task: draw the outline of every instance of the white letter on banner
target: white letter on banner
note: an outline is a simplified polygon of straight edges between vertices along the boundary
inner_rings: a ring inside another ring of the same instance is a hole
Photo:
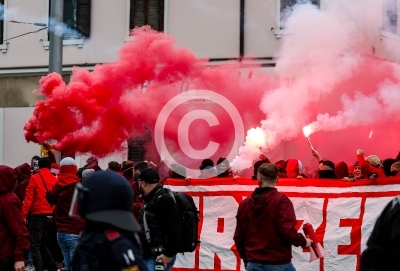
[[[182,253],[178,253],[176,259],[174,266],[176,268],[182,268],[195,269],[195,255],[196,251],[195,251],[191,253],[185,252],[184,254]],[[193,195],[193,200],[197,208],[199,209],[199,197],[194,197]]]
[[[233,236],[236,226],[236,216],[238,207],[238,203],[233,197],[227,196],[214,196],[210,197],[203,197],[204,203],[203,216],[203,222],[200,240],[200,269],[207,269],[214,270],[214,256],[216,253],[221,261],[221,270],[236,270],[237,258],[231,249],[234,245]],[[217,232],[218,224],[218,219],[222,219],[224,228],[222,232]]]
[[[338,198],[336,199],[329,199],[327,209],[327,221],[324,244],[326,250],[330,251],[330,255],[325,256],[324,264],[325,270],[333,271],[334,270],[340,271],[347,270],[356,270],[357,262],[357,255],[338,255],[338,245],[347,245],[351,244],[350,235],[352,228],[350,227],[340,227],[340,223],[341,219],[351,218],[356,219],[360,217],[361,205],[361,198]]]
[[[324,198],[298,198],[294,197],[290,199],[293,203],[297,221],[298,220],[303,220],[303,222],[299,229],[300,233],[304,234],[302,227],[305,223],[311,223],[315,231],[323,222],[323,210]],[[296,269],[299,270],[310,271],[319,270],[319,266],[320,262],[318,261],[309,262],[310,258],[310,253],[305,253],[301,247],[296,247],[292,246],[293,257],[292,262]]]
[[[363,218],[361,233],[361,252],[365,250],[366,248],[367,242],[371,234],[374,227],[376,221],[384,208],[393,198],[394,197],[383,197],[381,198],[367,198],[366,201],[365,206],[365,210]]]

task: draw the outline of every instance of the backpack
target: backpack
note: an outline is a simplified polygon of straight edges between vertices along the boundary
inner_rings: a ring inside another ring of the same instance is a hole
[[[198,234],[199,212],[194,202],[192,197],[187,194],[183,192],[173,192],[169,189],[163,188],[166,193],[170,195],[173,199],[177,207],[180,219],[181,232],[180,236],[181,238],[178,250],[178,253],[193,252],[196,248],[200,242],[198,239]],[[146,238],[147,240],[151,240],[150,231],[147,222],[146,211],[144,211],[143,216],[143,221]]]
[[[180,218],[180,222],[182,231],[181,236],[181,240],[178,252],[182,253],[187,252],[193,252],[196,248],[200,242],[198,239],[198,230],[199,216],[199,212],[191,196],[183,192],[177,192],[173,193],[170,189],[165,189],[174,199],[177,205]]]

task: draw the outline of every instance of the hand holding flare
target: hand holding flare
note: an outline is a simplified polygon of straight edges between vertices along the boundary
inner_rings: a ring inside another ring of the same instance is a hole
[[[314,149],[311,143],[309,135],[310,136],[314,131],[314,130],[312,126],[308,125],[304,127],[303,128],[303,132],[308,141],[309,144],[312,150],[314,150]]]
[[[321,245],[317,238],[314,230],[311,224],[307,223],[303,225],[303,230],[305,235],[312,240],[310,252],[310,262],[314,261],[327,255],[329,255],[329,252],[324,249]]]

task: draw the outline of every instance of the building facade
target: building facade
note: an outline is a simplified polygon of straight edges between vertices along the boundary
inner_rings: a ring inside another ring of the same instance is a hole
[[[272,72],[275,64],[274,57],[280,48],[282,36],[286,34],[282,21],[283,13],[289,7],[295,4],[296,0],[118,0],[114,1],[100,0],[64,0],[64,22],[70,30],[64,33],[63,60],[63,78],[68,83],[71,73],[72,67],[76,65],[91,71],[96,64],[116,61],[118,49],[126,42],[130,42],[129,30],[137,26],[149,24],[152,28],[169,34],[175,37],[179,46],[184,46],[190,49],[196,56],[209,59],[209,64],[214,65],[231,61],[239,61],[243,58],[254,58],[266,72]],[[23,125],[31,115],[36,101],[41,98],[32,94],[32,90],[37,89],[40,77],[48,73],[49,53],[49,34],[47,26],[49,24],[50,0],[0,0],[0,30],[0,163],[15,166],[38,154],[40,149],[38,145],[26,142],[23,135]],[[382,40],[386,40],[394,46],[398,46],[400,39],[400,24],[398,20],[399,0],[368,0],[373,6],[382,9],[382,16],[374,25],[379,25],[373,32],[371,54],[393,61],[399,62],[400,58],[383,45]],[[311,0],[321,9],[326,8],[326,0]],[[370,6],[364,3],[357,11],[362,14]],[[129,155],[138,156],[137,150],[131,150]],[[367,11],[364,17],[359,17],[360,20],[369,20]],[[247,70],[246,62],[241,62],[245,74]],[[156,159],[155,154],[148,154],[148,159]]]

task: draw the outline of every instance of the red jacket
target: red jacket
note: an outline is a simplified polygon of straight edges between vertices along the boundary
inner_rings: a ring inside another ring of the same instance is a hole
[[[376,174],[377,176],[382,178],[386,177],[384,171],[382,167],[376,167],[372,166],[368,161],[367,162],[363,155],[359,154],[360,155],[357,155],[358,162],[361,170],[362,175],[367,178],[369,178],[372,174]]]
[[[17,178],[15,172],[12,168],[5,166],[0,166],[0,261],[6,261],[10,260],[15,261],[24,261],[24,253],[29,250],[28,231],[23,219],[21,211],[22,206],[20,201],[16,195],[12,191],[16,183]]]
[[[52,190],[48,199],[50,204],[55,206],[55,219],[57,226],[57,232],[72,234],[79,234],[83,229],[85,224],[83,219],[75,218],[69,216],[69,212],[72,200],[76,185],[79,181],[78,177],[76,176],[77,172],[77,167],[72,165],[68,165],[66,166],[62,166],[58,175],[58,179],[56,184]]]
[[[41,174],[49,192],[52,190],[57,180],[55,176],[51,173],[49,169],[45,168],[40,168],[36,174],[32,175],[29,181],[28,187],[26,188],[26,192],[23,206],[22,211],[23,217],[25,220],[29,212],[33,215],[44,214],[52,215],[54,208],[50,206],[46,199],[46,189],[44,184],[40,176]]]
[[[297,223],[292,202],[285,195],[278,192],[276,188],[270,188],[257,188],[250,197],[246,198],[239,206],[237,217],[237,223],[234,238],[235,243],[240,256],[245,262],[254,262],[262,264],[286,264],[291,262],[292,255],[291,250],[291,245],[304,247],[306,244],[306,239],[302,234],[298,233],[295,227]]]

